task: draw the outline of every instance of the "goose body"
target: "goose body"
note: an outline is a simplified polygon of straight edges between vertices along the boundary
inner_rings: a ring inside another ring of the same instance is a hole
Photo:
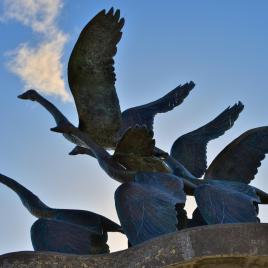
[[[138,125],[144,125],[152,131],[154,118],[157,113],[164,113],[171,110],[183,102],[195,85],[193,82],[180,85],[159,99],[146,104],[130,108],[121,113],[119,102],[115,87],[114,57],[117,50],[117,43],[120,41],[122,34],[121,30],[124,24],[124,19],[120,17],[120,13],[117,9],[115,13],[112,9],[106,13],[104,10],[98,13],[83,29],[72,51],[68,64],[68,78],[69,84],[76,106],[79,118],[79,129],[90,137],[98,144],[106,149],[114,149],[117,143],[128,128]],[[57,124],[60,122],[68,122],[67,118],[51,103],[34,90],[29,90],[19,96],[19,98],[36,101],[46,108],[53,116]],[[66,138],[77,145],[81,145],[79,141],[69,135],[65,135]]]
[[[235,223],[250,222],[259,222],[258,213],[258,204],[268,204],[268,194],[258,188],[248,185],[257,173],[258,168],[268,152],[268,126],[256,128],[247,131],[241,135],[224,148],[213,161],[205,172],[204,179],[199,179],[193,176],[188,176],[186,179],[195,185],[195,189],[185,188],[187,195],[194,195],[198,206],[196,213],[197,218],[207,224]],[[176,160],[172,159],[174,174],[180,175],[182,173],[180,164],[176,170]]]
[[[39,219],[32,227],[31,234],[33,245],[35,250],[39,250],[54,251],[68,253],[83,254],[104,253],[109,251],[109,248],[106,243],[107,241],[107,232],[122,232],[121,226],[101,215],[88,211],[83,210],[63,209],[50,208],[45,204],[35,195],[30,191],[16,181],[4,175],[0,174],[0,182],[16,192],[23,204],[31,214]]]
[[[258,222],[257,213],[257,204],[268,202],[267,194],[258,189],[248,185],[268,149],[267,127],[255,129],[243,134],[216,157],[208,169],[206,161],[206,146],[209,141],[218,137],[232,127],[239,114],[244,109],[241,102],[228,108],[208,124],[192,132],[185,134],[175,141],[171,149],[171,153],[164,162],[155,156],[156,151],[161,152],[155,146],[152,133],[154,116],[158,113],[169,111],[181,103],[194,87],[193,81],[178,87],[156,101],[121,112],[115,86],[114,60],[124,21],[120,16],[119,11],[114,12],[112,8],[109,12],[102,11],[93,18],[85,27],[81,33],[73,50],[68,65],[68,79],[71,91],[74,97],[79,118],[79,126],[75,128],[57,108],[34,90],[28,91],[18,97],[25,99],[30,99],[38,102],[50,112],[56,121],[57,127],[52,130],[62,133],[68,139],[77,145],[86,148],[84,152],[95,157],[101,166],[109,176],[122,183],[117,190],[115,196],[116,206],[122,227],[133,246],[156,236],[176,230],[185,219],[176,216],[183,215],[183,209],[186,198],[184,192],[195,196],[198,207],[194,214],[193,221],[206,224],[228,223],[235,222]],[[53,220],[84,227],[84,222],[89,232],[98,232],[95,228],[102,228],[102,222],[96,226],[90,224],[85,220],[87,213],[52,209],[37,202],[45,211],[45,220]],[[23,200],[25,206],[33,213],[39,217],[40,211]],[[115,153],[112,157],[105,149],[115,149]],[[41,222],[36,228],[44,224],[50,227],[50,222]],[[197,179],[205,173],[205,180]],[[134,127],[138,124],[145,127],[144,129]],[[172,170],[175,175],[167,174]]]
[[[145,241],[161,235],[176,231],[178,227],[185,219],[182,217],[177,218],[176,205],[181,205],[180,210],[183,210],[186,198],[183,188],[183,180],[171,174],[159,173],[143,172],[141,173],[137,173],[132,182],[125,183],[118,187],[115,193],[115,204],[120,222],[124,231],[132,245],[136,245]]]
[[[84,142],[84,147],[88,147],[98,160],[101,165],[109,176],[111,173],[110,168],[112,163],[113,174],[120,175],[120,180],[123,184],[117,189],[115,196],[116,206],[121,224],[132,245],[135,245],[162,234],[175,231],[179,225],[183,226],[182,222],[188,222],[183,216],[183,209],[185,202],[185,196],[183,190],[188,189],[194,193],[202,182],[193,176],[186,179],[169,174],[156,172],[152,173],[130,171],[128,168],[123,169],[122,165],[118,165],[118,159],[111,156],[103,149],[99,150],[91,139],[78,129],[71,125],[67,124],[53,130],[63,133],[73,135]],[[151,155],[154,150],[154,143],[152,140],[152,133],[148,133],[147,128],[134,128],[127,131],[118,146],[118,151],[131,154],[138,155],[142,152]],[[233,108],[225,110],[219,117],[221,121],[228,115],[227,119],[230,121],[230,114],[232,115],[234,110],[236,110],[235,116],[231,117],[236,119],[241,110],[236,104]],[[136,143],[132,144],[127,141],[128,135],[135,137]],[[88,150],[84,148],[76,148],[77,153],[88,153]],[[175,198],[173,195],[173,190],[178,191]],[[143,139],[137,139],[137,135],[142,135]],[[230,128],[233,124],[229,124],[226,128]],[[213,121],[215,124],[219,119]],[[163,218],[163,223],[160,222]],[[176,204],[178,209],[176,211]],[[221,130],[221,133],[225,131]],[[145,142],[147,136],[147,141]]]
[[[175,159],[175,166],[178,172],[178,158],[167,157],[169,155],[160,149],[155,147],[155,141],[153,138],[153,131],[148,129],[144,126],[136,126],[127,130],[118,142],[113,156],[110,156],[113,160],[129,171],[142,172],[157,172],[172,173],[172,159]],[[243,104],[239,102],[239,103],[227,108],[219,115],[210,122],[197,130],[184,135],[176,140],[172,146],[172,150],[177,157],[176,152],[180,151],[180,156],[184,156],[188,154],[194,155],[196,165],[202,165],[200,169],[206,167],[206,148],[207,144],[210,140],[220,136],[233,126],[234,123],[243,109]],[[85,145],[84,148],[79,146],[75,147],[71,153],[71,155],[82,154],[94,155],[94,152],[92,151],[90,146]],[[184,170],[180,174],[176,173],[181,177],[185,177],[185,173],[192,178],[196,177],[190,172],[181,163],[181,171]],[[186,147],[189,143],[189,139],[194,144],[193,148],[197,148],[194,152],[194,150],[187,151]],[[65,135],[70,135],[69,133],[65,133]],[[178,145],[178,141],[180,142],[180,146]],[[190,159],[185,157],[183,158]]]

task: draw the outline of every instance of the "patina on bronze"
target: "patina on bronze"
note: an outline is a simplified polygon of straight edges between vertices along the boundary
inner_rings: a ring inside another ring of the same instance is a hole
[[[68,79],[79,117],[79,126],[75,127],[54,105],[34,90],[25,91],[19,98],[37,101],[51,113],[58,125],[50,130],[61,133],[69,140],[77,145],[71,154],[85,153],[95,157],[103,170],[112,178],[122,183],[115,192],[115,204],[122,227],[103,216],[88,211],[50,208],[35,195],[19,183],[5,176],[0,174],[0,181],[17,193],[25,207],[38,219],[31,228],[32,243],[36,251],[50,251],[77,254],[97,254],[110,252],[107,243],[107,232],[121,232],[126,234],[133,248],[127,251],[110,255],[86,257],[81,263],[82,257],[70,257],[69,260],[77,267],[93,267],[97,265],[104,267],[135,267],[135,263],[141,267],[148,265],[155,267],[172,265],[194,267],[195,258],[215,258],[215,254],[231,257],[239,257],[235,242],[229,252],[224,243],[233,243],[229,233],[236,230],[235,239],[240,239],[244,244],[239,245],[249,256],[253,257],[266,251],[251,252],[250,241],[253,232],[259,240],[255,243],[264,245],[268,242],[261,240],[258,228],[267,229],[266,225],[257,224],[233,225],[219,225],[225,223],[259,223],[258,214],[258,204],[268,204],[268,194],[252,186],[248,185],[257,173],[257,170],[268,151],[268,126],[248,130],[228,145],[207,168],[206,151],[208,142],[219,137],[232,127],[244,107],[241,102],[225,110],[209,123],[180,137],[173,143],[170,155],[155,147],[153,128],[153,121],[156,114],[169,111],[183,102],[195,85],[191,82],[177,87],[161,98],[147,104],[131,108],[121,113],[119,102],[115,88],[114,57],[122,34],[121,30],[124,24],[119,11],[111,9],[107,13],[103,10],[92,19],[81,32],[70,57],[68,67]],[[63,255],[33,255],[21,254],[16,261],[25,261],[29,267],[45,256],[47,265],[61,265],[57,258],[68,259]],[[184,208],[187,195],[194,195],[198,208],[194,211],[192,219],[188,219]],[[185,230],[175,233],[175,230],[196,226],[213,224],[217,226]],[[5,255],[2,260],[5,266],[14,261]],[[224,237],[215,239],[215,229]],[[106,149],[115,149],[114,155],[109,154]],[[205,174],[204,180],[197,179]],[[171,247],[166,241],[167,236]]]
[[[167,94],[155,101],[139,106],[128,109],[121,113],[119,102],[115,87],[116,76],[114,70],[114,62],[113,58],[117,50],[117,43],[120,41],[122,34],[121,30],[124,24],[124,19],[120,17],[120,11],[117,9],[115,13],[112,7],[107,13],[104,10],[97,14],[83,29],[74,47],[69,60],[68,67],[68,79],[70,88],[75,101],[79,119],[79,129],[88,135],[97,143],[106,149],[114,149],[117,143],[128,128],[137,125],[144,125],[152,131],[154,118],[157,113],[164,113],[171,110],[183,102],[195,85],[193,82],[178,86]],[[30,90],[17,97],[24,99],[28,99],[39,102],[43,106],[52,114],[57,124],[63,121],[68,121],[57,108],[42,97],[34,90]],[[79,145],[82,145],[72,137],[64,136],[69,140]]]
[[[118,268],[123,268],[127,267],[134,268],[146,267],[189,268],[267,268],[268,260],[268,242],[267,238],[268,224],[225,224],[223,225],[217,225],[205,226],[187,229],[158,237],[126,250],[121,251],[110,254],[92,255],[82,256],[41,252],[23,252],[11,253],[0,256],[0,267],[33,268],[39,267],[46,268],[57,268],[61,267],[80,268],[97,268],[101,267]]]
[[[33,225],[31,229],[31,236],[34,249],[40,251],[53,251],[65,253],[80,254],[92,254],[105,253],[109,252],[109,248],[107,244],[107,232],[123,232],[121,226],[101,215],[89,211],[68,209],[58,209],[49,207],[45,204],[35,195],[30,191],[16,181],[4,175],[0,174],[0,182],[16,192],[23,204],[31,214],[39,219]]]

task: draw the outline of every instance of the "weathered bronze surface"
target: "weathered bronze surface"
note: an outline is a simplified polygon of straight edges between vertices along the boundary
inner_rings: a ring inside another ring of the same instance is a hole
[[[91,137],[97,143],[107,149],[115,148],[117,142],[128,128],[137,125],[145,125],[152,130],[153,126],[154,118],[157,113],[164,113],[170,111],[183,102],[195,85],[192,81],[183,85],[178,86],[162,97],[156,100],[146,104],[130,108],[121,113],[119,102],[115,87],[116,76],[114,70],[114,57],[117,51],[117,45],[121,38],[124,19],[120,17],[120,11],[112,8],[107,12],[103,10],[92,19],[88,23],[81,32],[79,37],[72,51],[68,65],[68,80],[71,91],[75,101],[79,119],[79,129]],[[43,101],[43,97],[31,90],[19,96],[22,99],[28,99],[39,102],[43,106],[51,113],[58,124],[57,118],[62,117],[63,121],[67,120],[56,107],[47,101]],[[71,139],[67,138],[77,143],[76,139]],[[53,109],[47,109],[48,106],[53,107]],[[35,94],[34,98],[30,95]]]
[[[108,238],[107,232],[122,232],[122,228],[116,223],[101,215],[88,211],[83,210],[51,208],[44,203],[34,194],[18,182],[4,175],[0,174],[0,182],[14,191],[19,197],[25,207],[31,214],[39,219],[31,226],[31,238],[34,249],[38,251],[45,251],[43,250],[67,253],[82,254],[86,254],[109,253],[109,248],[106,243]]]
[[[247,131],[227,146],[215,159],[207,170],[206,148],[209,141],[223,135],[225,131],[231,128],[243,109],[242,102],[228,108],[208,124],[178,138],[173,144],[170,155],[165,154],[165,161],[160,149],[156,148],[153,136],[153,123],[155,114],[169,111],[183,102],[195,85],[193,81],[177,87],[161,98],[147,104],[131,108],[121,113],[119,102],[115,87],[114,57],[122,34],[121,30],[124,24],[124,19],[120,17],[120,11],[112,8],[107,12],[101,11],[83,29],[71,54],[68,66],[68,80],[76,105],[79,118],[78,129],[51,103],[35,91],[31,89],[18,97],[37,101],[50,112],[56,121],[57,127],[51,130],[62,133],[69,141],[88,149],[81,152],[94,156],[108,175],[122,183],[115,194],[116,207],[122,228],[104,217],[87,211],[67,210],[49,208],[28,190],[11,179],[1,175],[0,181],[15,191],[29,211],[39,218],[32,229],[32,239],[35,250],[45,250],[76,254],[92,254],[108,252],[107,239],[107,231],[120,231],[125,233],[132,245],[139,245],[130,249],[112,254],[84,256],[46,253],[16,253],[0,257],[3,267],[214,267],[242,267],[266,264],[268,255],[266,233],[268,229],[268,224],[247,224],[259,222],[258,213],[258,203],[268,203],[268,194],[254,187],[248,185],[255,175],[268,150],[268,126]],[[184,209],[186,194],[194,195],[198,206],[193,215],[192,219],[188,219]],[[178,229],[206,224],[223,224],[225,223],[248,223],[236,225],[221,225],[188,229],[170,234]],[[116,149],[113,157],[105,149]],[[198,180],[205,172],[205,180]],[[78,147],[71,154],[79,153]],[[89,243],[93,250],[88,250]]]
[[[196,177],[199,178],[203,176],[207,168],[207,146],[208,142],[219,137],[232,127],[234,123],[238,118],[245,105],[240,102],[226,109],[214,119],[203,126],[189,133],[185,134],[177,139],[172,145],[170,155],[182,164],[189,171]]]
[[[162,236],[126,250],[110,254],[83,256],[36,252],[23,252],[11,253],[0,256],[0,267],[7,268],[15,267],[18,268],[49,268],[67,267],[72,268],[107,267],[111,268],[132,267],[161,267],[184,268],[239,268],[268,268],[268,241],[267,237],[268,229],[268,224],[229,224],[227,225],[213,225],[205,227],[198,227]]]

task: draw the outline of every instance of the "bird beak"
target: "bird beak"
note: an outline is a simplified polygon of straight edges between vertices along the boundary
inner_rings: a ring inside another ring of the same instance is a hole
[[[56,126],[58,127],[51,128],[50,130],[54,132],[60,133],[64,133],[64,129],[61,129],[63,128]]]
[[[68,153],[70,154],[68,155],[77,155],[77,152],[76,154],[75,149],[74,149]]]
[[[19,99],[28,99],[25,93],[22,94],[17,96]]]

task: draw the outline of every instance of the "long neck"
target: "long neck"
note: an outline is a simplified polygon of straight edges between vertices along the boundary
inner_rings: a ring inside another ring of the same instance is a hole
[[[165,157],[165,160],[166,164],[172,169],[174,174],[181,177],[188,179],[198,179],[193,175],[179,162],[169,155]]]
[[[85,147],[89,148],[93,153],[97,159],[100,165],[106,173],[114,179],[122,183],[122,182],[126,182],[132,180],[136,173],[136,172],[132,171],[128,171],[124,169],[121,165],[117,163],[107,151],[96,143],[87,135],[83,132],[76,128],[72,128],[74,129],[71,132],[72,136],[73,135],[81,141]]]
[[[53,104],[43,97],[40,94],[36,93],[36,98],[35,100],[40,104],[49,112],[50,112],[54,119],[57,125],[58,125],[63,122],[68,122],[68,120]]]
[[[165,157],[165,161],[168,166],[173,170],[173,174],[177,176],[182,178],[184,182],[184,190],[187,195],[194,195],[195,189],[196,189],[198,185],[202,183],[202,180],[197,179],[194,175],[193,175],[179,162],[175,159],[169,155],[167,154]]]
[[[35,195],[30,191],[20,184],[14,180],[8,177],[1,174],[0,175],[0,182],[8,187],[17,193],[23,204],[27,209],[30,213],[38,218],[53,218],[55,214],[55,210],[47,206]]]
[[[121,183],[129,182],[133,180],[137,172],[135,171],[129,171],[124,168],[119,164],[110,156],[109,159],[103,159],[99,160],[98,158],[98,161],[100,165],[107,174],[112,178]]]

